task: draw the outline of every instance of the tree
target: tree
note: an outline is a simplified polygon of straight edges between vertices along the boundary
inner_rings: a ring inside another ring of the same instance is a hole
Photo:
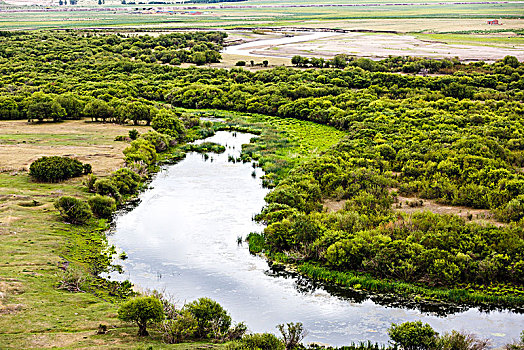
[[[507,65],[513,68],[518,68],[519,64],[519,63],[518,59],[514,56],[508,56],[510,55],[503,57],[503,61],[504,65]]]
[[[66,118],[71,119],[79,119],[81,118],[84,107],[83,103],[79,100],[72,94],[69,93],[67,94],[58,95],[56,99],[59,104],[65,109],[66,114]]]
[[[5,120],[9,120],[18,119],[22,117],[20,111],[19,112],[19,107],[16,101],[8,97],[0,97],[0,120],[4,119]]]
[[[186,305],[185,305],[183,310],[189,311],[196,319],[198,323],[197,336],[204,338],[220,338],[226,335],[231,325],[231,318],[223,307],[218,303],[208,298],[201,298]]]
[[[203,52],[194,52],[190,57],[191,62],[196,64],[197,65],[202,65],[206,63],[207,63],[207,61],[206,54]]]
[[[33,120],[43,121],[45,119],[51,119],[56,122],[62,120],[66,116],[66,112],[64,108],[50,95],[46,94],[42,92],[35,92],[27,101],[27,117],[30,122]]]
[[[100,119],[105,122],[108,119],[112,118],[114,113],[114,109],[106,102],[102,100],[98,99],[92,99],[85,107],[83,113],[85,115],[92,118],[93,121],[97,121]]]
[[[150,125],[151,120],[153,119],[154,113],[150,107],[138,101],[134,101],[122,106],[119,110],[119,120],[122,122],[129,120],[133,121],[134,125],[138,125],[140,121],[145,121],[147,125]]]
[[[139,326],[138,335],[141,336],[148,336],[147,326],[152,323],[162,321],[164,318],[164,312],[162,304],[158,298],[151,296],[146,297],[137,297],[127,301],[121,305],[118,311],[118,318],[125,322],[134,322]]]
[[[298,55],[296,55],[292,57],[291,62],[292,64],[296,66],[300,66],[302,63],[302,57]]]
[[[285,347],[286,350],[291,350],[298,346],[307,334],[307,332],[304,328],[302,323],[299,322],[295,323],[287,323],[287,325],[281,324],[277,325],[276,327],[280,332],[282,336]]]
[[[344,55],[336,55],[333,59],[332,61],[333,65],[337,68],[344,68],[347,64],[346,60]]]
[[[433,348],[436,343],[438,333],[434,331],[430,325],[426,323],[424,325],[420,320],[415,322],[406,322],[398,325],[393,323],[388,330],[389,335],[394,344],[405,350],[428,350]]]

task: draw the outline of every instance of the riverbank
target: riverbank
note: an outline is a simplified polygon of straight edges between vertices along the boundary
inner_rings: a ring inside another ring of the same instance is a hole
[[[22,153],[11,152],[2,155],[2,160],[9,160],[9,167],[5,167],[0,174],[0,253],[2,257],[0,264],[0,344],[7,349],[48,348],[52,347],[69,348],[125,349],[152,346],[156,349],[190,349],[199,347],[203,344],[164,345],[158,334],[152,333],[152,338],[137,338],[135,327],[119,322],[116,316],[118,296],[115,283],[90,276],[89,271],[108,266],[107,253],[109,247],[105,236],[108,226],[105,220],[92,220],[87,225],[79,226],[64,223],[52,204],[57,197],[67,195],[85,200],[89,195],[82,183],[82,178],[75,178],[59,183],[38,183],[31,180],[26,170],[27,162],[23,147],[30,147],[32,156],[36,158],[40,155],[65,155],[83,157],[83,161],[91,162],[97,175],[102,177],[121,166],[123,155],[120,151],[128,144],[114,140],[116,135],[126,134],[130,129],[137,128],[142,132],[149,128],[143,127],[70,121],[59,124],[29,124],[19,121],[3,122],[2,144],[20,148]],[[86,278],[91,278],[90,287],[82,292],[73,293],[57,288],[67,269],[76,270]],[[96,334],[100,324],[107,326],[108,332],[104,334]],[[220,345],[205,344],[210,348],[220,348]],[[99,149],[106,150],[101,155]]]

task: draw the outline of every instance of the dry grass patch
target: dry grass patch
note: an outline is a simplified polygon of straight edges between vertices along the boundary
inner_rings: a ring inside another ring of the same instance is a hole
[[[423,199],[416,197],[409,197],[397,196],[398,202],[393,205],[395,211],[402,212],[410,214],[418,212],[429,211],[436,214],[445,215],[456,215],[468,221],[480,224],[491,224],[500,227],[504,226],[505,224],[495,220],[494,216],[488,209],[476,209],[460,206],[456,206],[441,204],[433,200]]]
[[[23,292],[22,285],[17,279],[13,278],[4,278],[0,277],[0,315],[13,313],[21,310],[23,306],[22,304],[16,304],[8,302],[9,297],[13,295],[20,294]]]
[[[92,164],[94,172],[98,174],[107,174],[123,166],[123,159],[122,150],[129,145],[125,142],[114,142],[115,137],[119,135],[127,135],[128,131],[135,128],[141,133],[145,132],[151,128],[144,126],[134,126],[105,123],[92,123],[85,120],[76,120],[59,123],[29,123],[25,121],[0,121],[0,128],[3,132],[0,136],[0,164],[2,164],[2,172],[16,172],[22,169],[27,170],[32,162],[42,156],[51,156],[56,155],[73,157],[85,162]]]

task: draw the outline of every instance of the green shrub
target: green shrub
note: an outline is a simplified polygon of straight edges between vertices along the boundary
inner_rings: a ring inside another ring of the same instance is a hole
[[[139,326],[138,335],[141,336],[148,336],[147,326],[152,323],[162,321],[164,317],[164,313],[162,305],[158,298],[148,296],[150,297],[136,297],[122,304],[118,310],[118,318],[125,322],[134,322]]]
[[[114,199],[110,197],[98,195],[94,195],[96,196],[89,198],[88,203],[90,207],[92,212],[96,217],[101,218],[109,219],[112,215],[116,208],[116,203]]]
[[[153,130],[141,135],[141,138],[148,141],[155,147],[155,151],[159,153],[162,152],[166,151],[170,144],[170,137],[162,134]]]
[[[393,323],[388,330],[389,335],[394,344],[405,350],[423,350],[435,348],[438,333],[434,331],[428,323],[424,324],[420,321],[414,322],[406,322],[398,325]]]
[[[80,176],[84,173],[84,169],[90,170],[90,164],[83,164],[78,160],[66,157],[56,156],[45,157],[45,156],[38,159],[31,164],[30,167],[29,175],[38,181],[53,182],[57,182],[69,179],[70,178]]]
[[[141,178],[138,174],[127,168],[122,168],[112,173],[111,177],[111,181],[116,187],[119,193],[123,195],[129,194],[133,194],[137,193],[140,184]]]
[[[63,196],[56,200],[54,206],[67,221],[74,224],[80,224],[84,223],[91,218],[92,214],[90,210],[88,205],[84,202],[76,198],[67,196]]]
[[[143,162],[148,165],[150,165],[157,161],[157,154],[154,146],[148,141],[144,139],[138,139],[133,141],[132,141],[130,146],[126,148],[123,152],[125,156],[126,163],[130,164],[136,162]]]
[[[160,328],[162,332],[162,336],[165,343],[172,344],[183,342],[190,339],[194,336],[198,329],[198,323],[196,319],[188,310],[182,312],[175,318],[166,320],[161,324]]]
[[[111,180],[107,179],[99,179],[101,180],[97,180],[94,184],[94,188],[96,193],[103,196],[110,196],[114,198],[115,200],[119,201],[121,197],[117,187],[116,186]]]
[[[258,333],[256,334],[252,334],[244,335],[240,341],[230,347],[231,349],[254,350],[284,350],[284,343],[273,334],[269,333]]]
[[[221,305],[214,301],[208,298],[201,298],[193,302],[184,306],[183,310],[189,312],[194,316],[198,323],[198,326],[196,334],[198,338],[212,338],[219,339],[226,335],[231,325],[231,318],[225,309],[223,309]]]
[[[129,130],[128,134],[130,139],[132,140],[136,140],[138,138],[139,134],[138,130],[134,129],[130,130]]]
[[[151,124],[153,129],[160,133],[168,135],[174,138],[179,139],[183,138],[185,129],[183,124],[179,118],[179,115],[165,109],[161,109],[153,119]]]
[[[482,339],[478,339],[475,335],[471,334],[463,333],[455,331],[450,332],[452,333],[447,333],[442,336],[438,338],[437,345],[437,350],[484,350],[489,348],[489,340]]]
[[[83,170],[83,174],[91,174],[92,172],[92,166],[90,164],[86,163],[85,162],[82,166]]]

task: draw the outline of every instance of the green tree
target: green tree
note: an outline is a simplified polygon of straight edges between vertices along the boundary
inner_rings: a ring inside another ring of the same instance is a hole
[[[93,99],[87,103],[83,111],[83,114],[88,117],[92,118],[93,121],[101,120],[105,122],[113,117],[114,113],[114,108],[110,106],[107,102],[99,99]]]
[[[218,303],[208,298],[201,298],[183,306],[185,310],[189,311],[196,319],[198,323],[197,336],[203,338],[221,338],[226,334],[231,324],[231,318],[223,307]]]
[[[424,324],[420,321],[413,322],[406,322],[398,325],[393,323],[388,330],[389,335],[394,344],[405,350],[428,350],[433,348],[436,344],[438,332],[437,334],[428,323]]]
[[[141,336],[145,336],[149,335],[147,328],[149,324],[162,321],[164,318],[164,312],[162,304],[159,299],[151,296],[146,297],[136,297],[122,304],[118,310],[118,318],[125,322],[134,322],[139,326],[138,335]]]
[[[141,121],[145,121],[147,125],[149,125],[155,113],[152,108],[141,102],[137,101],[133,101],[124,105],[119,108],[118,112],[119,116],[119,120],[122,122],[129,120],[133,121],[134,125],[138,125]]]
[[[76,98],[76,96],[70,93],[58,95],[56,99],[59,104],[63,107],[66,113],[66,118],[71,119],[79,119],[82,117],[82,113],[84,108],[84,104],[80,100]]]
[[[51,119],[56,122],[62,120],[66,116],[66,112],[64,108],[57,102],[55,98],[50,95],[46,94],[42,92],[35,92],[26,102],[27,110],[26,114],[29,121],[30,122],[34,120],[42,121],[46,119]]]

